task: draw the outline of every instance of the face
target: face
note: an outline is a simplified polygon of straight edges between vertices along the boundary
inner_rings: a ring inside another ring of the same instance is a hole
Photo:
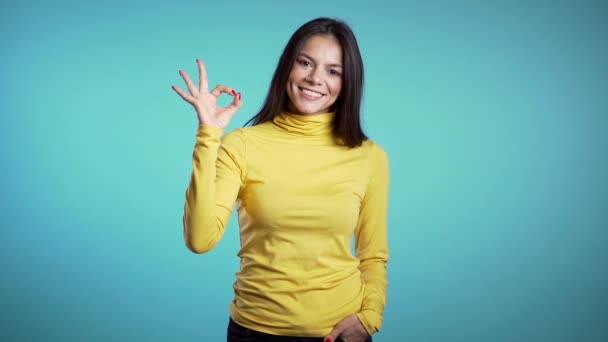
[[[307,40],[298,55],[290,73],[287,83],[287,94],[289,98],[289,111],[296,114],[311,115],[329,112],[329,108],[334,104],[340,94],[342,88],[343,60],[342,48],[338,40],[333,35],[314,35]]]

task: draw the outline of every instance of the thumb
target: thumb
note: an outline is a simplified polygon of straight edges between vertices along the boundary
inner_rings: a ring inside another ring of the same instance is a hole
[[[329,333],[331,334],[327,335],[323,341],[326,342],[335,342],[341,334],[343,332],[343,328],[341,324],[339,324]]]

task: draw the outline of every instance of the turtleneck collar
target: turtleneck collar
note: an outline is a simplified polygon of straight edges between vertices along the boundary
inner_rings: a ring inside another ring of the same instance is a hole
[[[335,116],[335,112],[324,113],[312,115],[306,115],[296,114],[284,111],[279,114],[272,120],[273,124],[279,128],[279,129],[292,134],[306,136],[321,136],[331,134],[333,129],[333,120]]]

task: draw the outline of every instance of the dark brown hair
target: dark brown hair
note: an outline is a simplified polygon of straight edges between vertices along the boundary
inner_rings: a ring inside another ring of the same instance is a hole
[[[363,79],[364,73],[363,64],[359,48],[353,32],[345,22],[334,19],[322,17],[309,21],[296,30],[288,42],[280,58],[271,82],[267,96],[263,105],[259,112],[246,123],[255,125],[270,121],[282,111],[286,110],[289,101],[286,91],[286,86],[292,67],[306,40],[315,35],[321,34],[332,35],[339,41],[343,52],[343,84],[341,94],[331,108],[336,112],[333,124],[333,132],[336,137],[341,139],[344,145],[351,147],[360,146],[364,140],[368,139],[362,129],[360,121],[360,113],[363,90]]]

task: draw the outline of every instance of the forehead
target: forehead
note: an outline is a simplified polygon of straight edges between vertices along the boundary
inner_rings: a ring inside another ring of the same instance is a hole
[[[327,35],[315,35],[307,39],[304,43],[300,52],[308,55],[314,58],[322,59],[324,62],[331,63],[342,63],[342,48],[340,42],[332,35]]]

